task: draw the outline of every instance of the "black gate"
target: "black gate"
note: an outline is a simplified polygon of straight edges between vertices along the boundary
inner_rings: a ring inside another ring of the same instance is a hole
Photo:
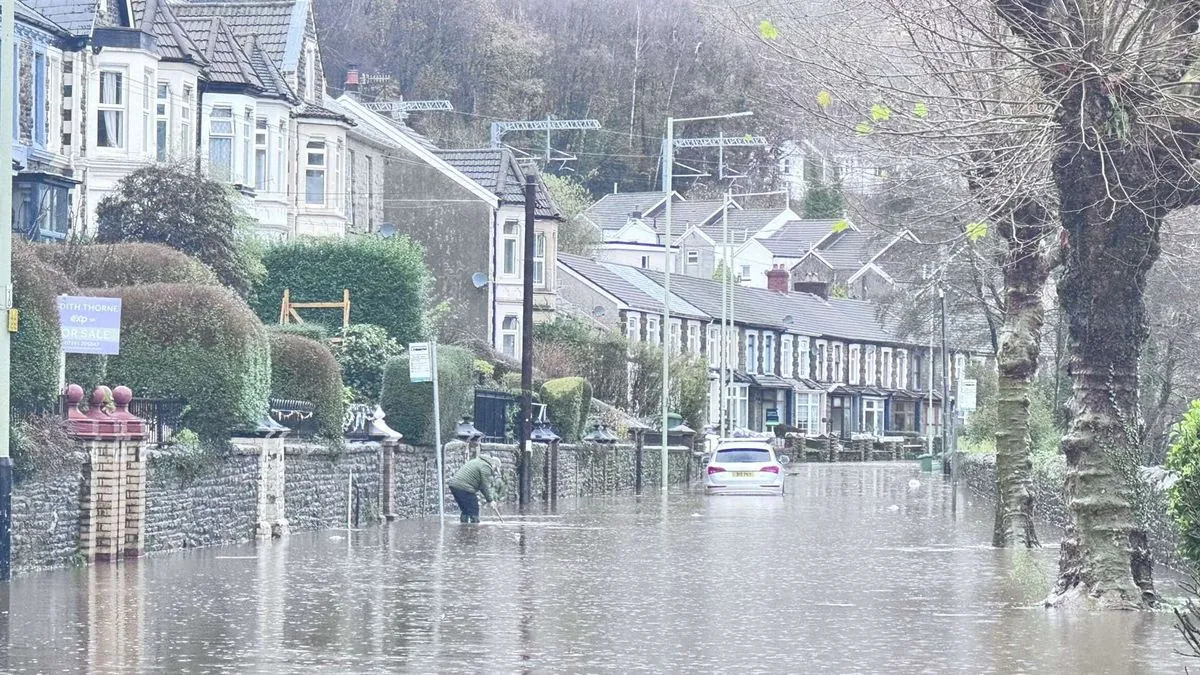
[[[474,406],[474,425],[485,435],[484,442],[512,442],[514,439],[508,425],[510,408],[518,405],[518,398],[507,392],[501,391],[476,389],[475,393]]]

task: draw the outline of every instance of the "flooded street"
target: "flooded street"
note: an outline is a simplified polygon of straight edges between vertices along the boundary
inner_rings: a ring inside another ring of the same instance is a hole
[[[673,494],[665,505],[659,496],[564,501],[551,513],[469,527],[448,520],[443,532],[434,518],[365,531],[299,534],[274,545],[218,548],[147,558],[136,563],[40,573],[17,578],[10,587],[4,672],[560,672],[573,671],[940,672],[1177,673],[1190,661],[1173,654],[1181,645],[1169,613],[1072,614],[1040,608],[1054,570],[1056,547],[1032,555],[993,550],[988,545],[992,511],[986,503],[960,500],[957,522],[949,514],[949,490],[909,464],[800,465],[783,499]],[[1175,585],[1161,581],[1163,593],[1175,594]]]

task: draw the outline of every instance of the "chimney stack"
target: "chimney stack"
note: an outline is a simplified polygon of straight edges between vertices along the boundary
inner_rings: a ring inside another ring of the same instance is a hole
[[[803,281],[793,283],[793,291],[798,292],[812,294],[826,300],[829,298],[829,293],[830,283],[821,281]]]
[[[775,264],[772,268],[766,272],[767,280],[767,288],[772,291],[780,292],[786,295],[789,291],[789,283],[790,275],[787,269],[781,264]]]
[[[346,74],[344,86],[344,92],[356,99],[358,98],[360,79],[360,74],[356,64],[349,64]]]

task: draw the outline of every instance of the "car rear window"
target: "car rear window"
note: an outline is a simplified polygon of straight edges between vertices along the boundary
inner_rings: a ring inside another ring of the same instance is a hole
[[[770,461],[770,452],[762,449],[745,448],[741,449],[727,449],[719,450],[716,454],[715,461],[718,463],[765,463]]]

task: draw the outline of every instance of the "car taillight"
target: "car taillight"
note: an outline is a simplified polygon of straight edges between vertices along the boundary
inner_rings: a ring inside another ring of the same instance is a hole
[[[717,473],[724,472],[725,470],[724,468],[717,466],[707,466],[707,473],[710,475]]]
[[[780,470],[778,466],[767,466],[761,468],[759,472],[766,472],[771,473],[778,474]]]

